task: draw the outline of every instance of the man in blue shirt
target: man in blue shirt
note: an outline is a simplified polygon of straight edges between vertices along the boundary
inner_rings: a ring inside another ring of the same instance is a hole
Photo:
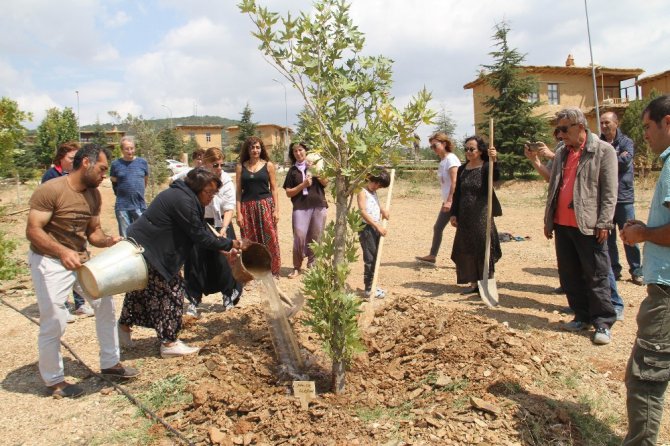
[[[125,237],[127,229],[147,208],[144,196],[149,174],[149,169],[146,160],[135,156],[135,143],[128,137],[123,137],[120,141],[122,157],[112,162],[110,172],[110,178],[116,198],[115,210],[120,236]]]
[[[606,112],[601,115],[601,132],[600,139],[609,143],[613,146],[617,154],[618,170],[618,192],[614,218],[614,223],[620,230],[627,221],[635,219],[634,202],[634,168],[633,164],[634,154],[634,143],[630,138],[621,132],[617,115],[613,112]],[[632,282],[638,285],[642,285],[641,259],[640,250],[637,245],[624,245],[625,254],[628,263]],[[617,244],[617,231],[615,227],[610,233],[608,240],[608,247],[612,269],[617,280],[621,279],[622,266],[619,261],[619,254]]]
[[[645,138],[652,150],[660,155],[663,165],[652,200],[647,224],[636,220],[628,221],[621,232],[622,241],[629,245],[644,242],[643,273],[647,289],[647,297],[642,301],[637,318],[638,330],[626,371],[628,432],[623,444],[627,446],[656,444],[664,403],[664,396],[670,377],[670,324],[668,320],[670,313],[670,130],[670,94],[652,100],[644,111],[642,116]]]

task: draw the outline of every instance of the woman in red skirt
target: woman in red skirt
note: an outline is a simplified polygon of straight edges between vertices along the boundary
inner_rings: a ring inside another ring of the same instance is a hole
[[[276,167],[269,159],[268,154],[261,139],[257,137],[249,137],[245,142],[240,153],[239,163],[236,167],[236,194],[237,222],[240,228],[241,237],[265,245],[272,256],[271,272],[275,277],[279,276],[281,262],[277,228],[279,217],[278,199],[276,183]]]

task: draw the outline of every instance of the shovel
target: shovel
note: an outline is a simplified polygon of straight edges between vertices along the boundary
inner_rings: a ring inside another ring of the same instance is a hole
[[[489,279],[489,268],[491,245],[492,209],[493,173],[493,160],[489,160],[488,179],[487,217],[486,228],[486,243],[484,264],[483,271],[483,279],[477,282],[480,297],[485,304],[492,308],[497,306],[499,302],[499,298],[495,278]],[[491,118],[489,122],[489,147],[493,147],[493,119]]]

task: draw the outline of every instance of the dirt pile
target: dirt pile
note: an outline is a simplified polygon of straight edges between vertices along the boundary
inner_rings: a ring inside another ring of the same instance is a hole
[[[347,376],[347,390],[342,396],[328,393],[329,380],[328,364],[308,330],[298,322],[295,328],[308,363],[307,373],[316,381],[318,397],[311,402],[308,411],[301,410],[298,400],[290,394],[290,382],[280,379],[263,314],[257,306],[221,313],[214,313],[187,328],[190,333],[206,337],[215,333],[200,357],[203,372],[190,388],[193,404],[170,408],[164,412],[177,429],[188,432],[196,442],[230,445],[265,444],[333,445],[356,444],[518,444],[524,442],[531,426],[541,425],[543,431],[551,430],[553,439],[571,438],[570,417],[548,399],[534,396],[525,389],[566,366],[559,355],[546,349],[541,342],[495,321],[460,311],[452,311],[417,298],[402,297],[376,310],[375,319],[365,336],[369,351],[358,357]]]

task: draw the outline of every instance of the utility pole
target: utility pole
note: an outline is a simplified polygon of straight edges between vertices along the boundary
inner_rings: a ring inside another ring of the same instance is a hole
[[[595,71],[595,67],[593,59],[593,54],[592,50],[590,29],[588,11],[587,0],[584,0],[586,20],[588,37],[590,56],[591,59],[592,77],[594,94],[595,110],[597,127],[596,134],[600,134],[600,117],[598,96]]]
[[[285,138],[286,150],[284,154],[284,162],[288,162],[288,150],[290,150],[290,142],[289,137],[288,120],[287,97],[287,90],[285,84],[273,78],[272,80],[277,83],[281,85],[284,89],[285,113]]]
[[[74,92],[76,93],[77,101],[77,119],[78,135],[78,139],[80,143],[81,141],[81,135],[80,116],[80,108],[79,91],[77,90]]]

